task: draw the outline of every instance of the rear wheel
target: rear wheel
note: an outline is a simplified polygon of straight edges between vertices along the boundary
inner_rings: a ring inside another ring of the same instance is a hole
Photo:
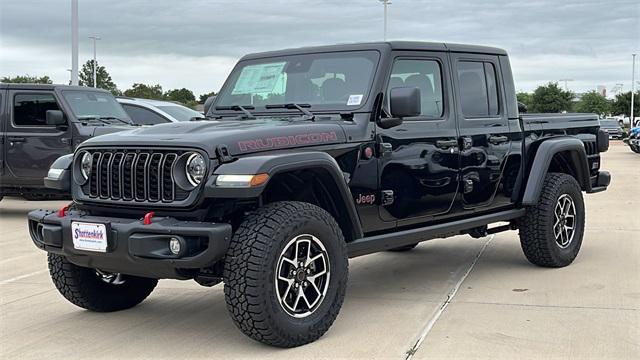
[[[327,331],[337,316],[345,296],[348,270],[346,245],[341,230],[331,215],[324,210],[312,204],[286,201],[269,204],[257,210],[246,218],[235,233],[226,256],[224,272],[226,305],[234,322],[244,334],[260,342],[279,347],[295,347],[314,341]]]
[[[64,256],[48,253],[48,259],[50,275],[58,291],[70,302],[80,307],[97,312],[111,312],[130,308],[138,304],[148,297],[157,284],[157,279],[152,279],[121,274],[104,272],[96,269],[81,267],[71,263]]]
[[[535,265],[547,267],[563,267],[571,264],[579,252],[582,242],[584,233],[585,213],[583,197],[579,184],[572,176],[560,173],[550,173],[546,175],[538,204],[527,208],[526,214],[520,222],[520,238],[523,251],[528,260]]]

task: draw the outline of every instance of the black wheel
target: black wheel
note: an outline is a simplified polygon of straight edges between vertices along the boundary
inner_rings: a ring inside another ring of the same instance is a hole
[[[348,273],[348,264],[346,246],[341,230],[332,216],[323,209],[308,203],[286,201],[269,204],[248,215],[233,236],[226,257],[224,271],[224,288],[227,307],[234,322],[243,333],[255,340],[278,347],[295,347],[315,341],[327,331],[339,313],[345,295]]]
[[[157,284],[157,279],[153,279],[120,274],[103,272],[99,270],[77,266],[68,261],[64,256],[48,253],[49,271],[52,279],[59,292],[70,302],[80,307],[97,312],[111,312],[130,308],[142,302],[153,290]]]
[[[407,245],[391,249],[388,251],[397,252],[404,252],[409,251],[415,248],[418,244],[419,243],[415,243],[413,244]]]
[[[530,262],[536,265],[546,267],[563,267],[571,264],[578,254],[582,243],[584,232],[585,214],[584,203],[581,190],[577,181],[570,175],[558,173],[550,173],[546,175],[538,204],[527,208],[526,214],[520,222],[520,234],[521,245],[525,255]]]
[[[634,145],[632,146],[630,146],[633,152],[638,153],[640,153],[640,146]]]

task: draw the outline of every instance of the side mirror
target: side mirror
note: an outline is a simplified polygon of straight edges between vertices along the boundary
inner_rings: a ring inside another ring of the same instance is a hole
[[[46,113],[46,124],[48,125],[57,126],[66,125],[66,120],[65,120],[63,112],[60,110],[47,110]]]
[[[526,105],[524,103],[520,102],[518,102],[518,109],[519,113],[527,113],[528,109]]]
[[[390,90],[390,104],[391,118],[381,118],[378,124],[381,128],[386,129],[400,125],[405,117],[419,116],[421,113],[421,103],[420,90],[415,87],[397,87]]]
[[[215,95],[207,98],[204,104],[204,114],[206,115],[213,104],[216,98],[216,96]]]

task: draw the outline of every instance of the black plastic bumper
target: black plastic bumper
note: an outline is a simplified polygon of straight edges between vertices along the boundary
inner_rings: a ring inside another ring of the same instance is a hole
[[[610,183],[611,179],[611,174],[607,171],[599,171],[598,174],[591,179],[592,185],[591,190],[587,192],[590,193],[594,193],[598,192],[605,191]]]
[[[138,219],[90,216],[77,211],[67,211],[64,217],[59,217],[57,212],[45,210],[34,210],[28,214],[29,230],[34,244],[45,251],[63,255],[76,265],[100,269],[106,271],[155,278],[166,278],[185,279],[193,276],[194,270],[212,265],[225,256],[232,233],[231,224],[181,221],[174,218],[162,217],[153,218],[151,224],[145,225]],[[106,252],[97,252],[74,249],[70,224],[74,221],[105,224],[108,235]],[[182,245],[179,254],[175,255],[169,249],[168,245],[171,238],[178,239]]]

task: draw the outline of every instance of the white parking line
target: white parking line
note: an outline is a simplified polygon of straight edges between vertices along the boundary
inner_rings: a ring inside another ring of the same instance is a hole
[[[8,279],[0,281],[0,285],[2,285],[10,283],[26,278],[37,275],[43,273],[48,272],[48,270],[42,270],[38,271],[22,275],[18,276]]]
[[[491,235],[480,250],[464,274],[447,294],[446,298],[431,318],[430,318],[417,341],[406,353],[406,360],[410,360],[419,348],[446,308],[450,303],[463,283],[471,272],[489,244],[493,239],[495,235]]]

